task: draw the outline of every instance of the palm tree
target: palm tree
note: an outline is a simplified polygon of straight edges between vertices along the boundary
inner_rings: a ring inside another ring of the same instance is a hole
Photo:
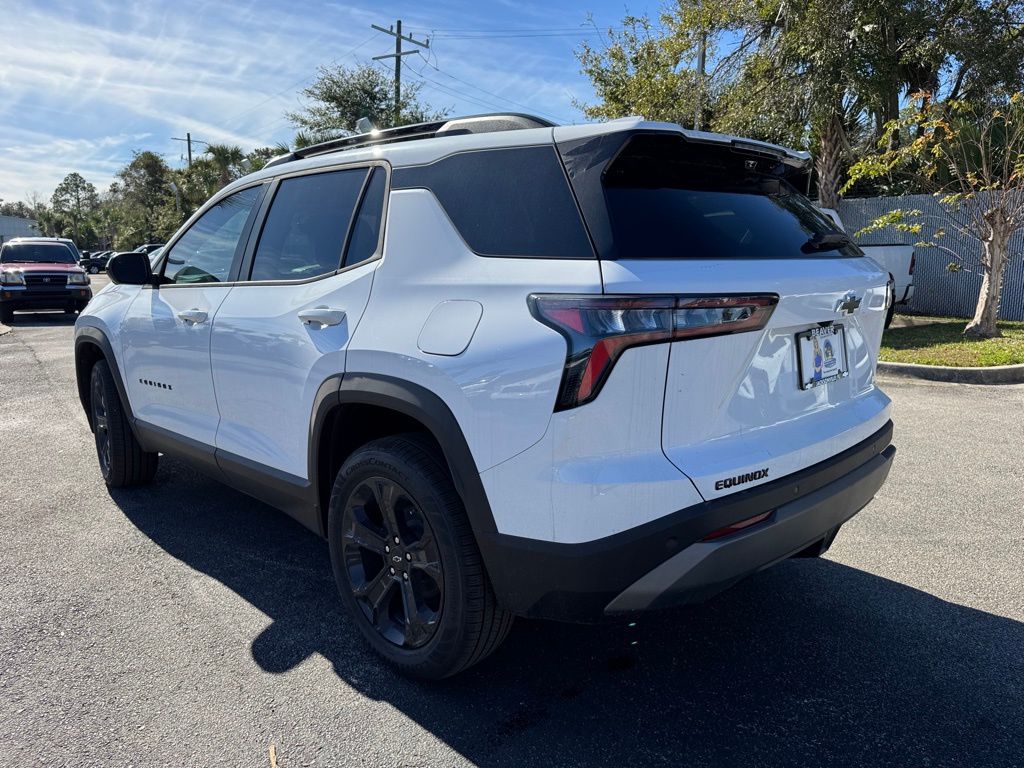
[[[246,156],[238,145],[216,144],[209,144],[206,153],[217,169],[219,184],[221,188],[230,183],[233,179],[238,177],[238,166]]]

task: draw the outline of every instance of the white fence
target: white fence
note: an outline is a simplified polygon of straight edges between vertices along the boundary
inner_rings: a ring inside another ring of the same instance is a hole
[[[954,259],[949,253],[934,247],[918,247],[916,251],[916,264],[914,276],[915,292],[907,311],[912,313],[970,317],[974,313],[982,276],[976,272],[948,272],[947,265]],[[888,229],[864,235],[856,241],[861,244],[904,243],[911,244],[929,238],[936,227],[944,225],[949,220],[942,206],[931,195],[914,195],[901,197],[880,197],[843,200],[840,205],[840,215],[848,231],[853,234],[879,216],[893,210],[921,210],[926,218],[920,220],[925,227],[920,236]],[[1010,259],[1006,268],[1001,301],[1000,318],[1024,321],[1024,233],[1019,230],[1010,242]],[[959,234],[946,225],[946,234],[936,242],[962,256],[969,262],[975,262],[980,255],[980,244]]]

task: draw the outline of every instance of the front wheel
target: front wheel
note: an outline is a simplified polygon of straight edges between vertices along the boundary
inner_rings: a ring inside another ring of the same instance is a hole
[[[158,454],[144,451],[134,436],[126,414],[120,400],[112,374],[107,363],[100,359],[92,368],[90,380],[90,396],[91,420],[101,473],[108,487],[122,487],[149,484],[154,477],[158,462]]]
[[[456,673],[485,658],[498,647],[510,630],[513,616],[499,607],[491,588],[464,507],[442,460],[428,442],[416,435],[400,435],[374,441],[357,450],[343,465],[333,485],[329,508],[329,545],[336,582],[349,614],[376,652],[409,676],[438,680]]]
[[[88,272],[91,274],[98,274],[99,270],[99,266],[93,265],[89,267]]]
[[[10,307],[6,306],[0,305],[0,322],[5,323],[10,323],[13,318],[13,311]]]

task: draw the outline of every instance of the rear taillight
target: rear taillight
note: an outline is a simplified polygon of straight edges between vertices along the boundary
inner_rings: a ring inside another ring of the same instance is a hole
[[[564,410],[588,403],[596,397],[618,359],[626,349],[638,346],[757,330],[764,327],[779,300],[777,295],[711,296],[577,296],[534,294],[529,299],[531,312],[539,321],[560,332],[566,339],[568,347],[565,368],[555,410]]]

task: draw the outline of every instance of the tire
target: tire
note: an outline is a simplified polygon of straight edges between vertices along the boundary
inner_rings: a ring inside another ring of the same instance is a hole
[[[89,267],[88,272],[91,274],[96,274],[100,271],[98,266],[94,265],[93,265]]]
[[[887,311],[884,328],[887,329],[889,328],[893,320],[894,314],[895,304],[893,304]]]
[[[480,661],[497,649],[512,627],[513,615],[498,606],[485,570],[463,503],[456,491],[443,459],[427,441],[416,435],[401,435],[372,441],[354,452],[340,469],[333,486],[329,506],[328,539],[336,583],[348,613],[374,650],[405,675],[422,679],[440,679],[457,673]]]
[[[102,476],[108,487],[129,487],[149,484],[155,475],[158,464],[158,454],[144,451],[136,440],[119,397],[112,374],[106,361],[100,360],[94,364],[90,377],[90,407],[98,459]]]
[[[7,324],[11,322],[13,318],[13,310],[9,307],[0,305],[0,322]]]

